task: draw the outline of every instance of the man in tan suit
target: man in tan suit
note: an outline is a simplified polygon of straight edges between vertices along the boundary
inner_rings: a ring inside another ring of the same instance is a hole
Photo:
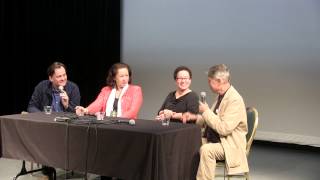
[[[210,68],[208,74],[208,83],[212,91],[218,94],[216,101],[210,109],[207,103],[200,102],[199,107],[200,115],[196,115],[188,113],[183,114],[184,120],[189,121],[187,120],[197,119],[197,124],[198,124],[205,128],[203,139],[203,144],[200,149],[200,161],[197,174],[197,180],[213,180],[215,175],[216,160],[225,160],[228,174],[235,174],[249,171],[246,154],[246,145],[247,123],[246,111],[244,102],[241,96],[237,91],[230,83],[230,73],[228,67],[223,64],[217,65]]]

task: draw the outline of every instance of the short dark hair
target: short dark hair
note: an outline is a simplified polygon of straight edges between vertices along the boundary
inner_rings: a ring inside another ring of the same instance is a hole
[[[59,62],[55,62],[53,63],[48,67],[47,72],[48,76],[52,76],[55,72],[55,68],[56,69],[63,67],[66,71],[66,67],[63,63]]]
[[[114,87],[116,83],[114,80],[115,77],[117,73],[118,69],[125,68],[128,70],[129,74],[129,84],[131,84],[132,78],[132,73],[131,69],[129,65],[124,63],[115,63],[117,64],[113,64],[110,68],[108,72],[107,78],[106,80],[106,84],[109,86]]]
[[[180,66],[176,68],[173,75],[174,76],[174,80],[176,80],[177,76],[177,75],[179,72],[184,70],[188,72],[191,80],[192,78],[192,72],[188,67],[184,66]]]

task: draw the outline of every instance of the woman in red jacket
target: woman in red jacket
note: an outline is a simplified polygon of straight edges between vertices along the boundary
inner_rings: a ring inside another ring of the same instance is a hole
[[[105,116],[114,116],[119,117],[136,119],[141,106],[143,101],[143,97],[141,87],[136,85],[131,84],[132,79],[131,78],[132,72],[128,64],[122,63],[116,63],[110,68],[108,73],[106,86],[102,88],[100,93],[94,102],[92,102],[89,106],[85,108],[81,106],[76,106],[76,111],[77,115],[91,114],[92,116],[98,112],[105,112]]]

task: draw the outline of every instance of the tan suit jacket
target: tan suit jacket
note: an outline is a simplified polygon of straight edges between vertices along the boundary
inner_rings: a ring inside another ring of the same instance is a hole
[[[241,173],[249,171],[246,154],[246,145],[247,123],[246,111],[244,102],[240,94],[236,90],[232,85],[227,91],[217,111],[217,115],[212,111],[215,106],[216,102],[213,105],[211,110],[206,110],[202,115],[202,119],[197,120],[197,124],[207,125],[217,132],[220,136],[221,143],[225,153],[225,158],[227,169],[228,174],[234,174]]]

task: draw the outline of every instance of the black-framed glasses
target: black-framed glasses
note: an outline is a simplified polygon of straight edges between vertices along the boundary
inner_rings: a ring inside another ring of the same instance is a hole
[[[190,78],[188,77],[177,77],[176,80],[181,80],[179,81],[186,80],[190,80]]]

